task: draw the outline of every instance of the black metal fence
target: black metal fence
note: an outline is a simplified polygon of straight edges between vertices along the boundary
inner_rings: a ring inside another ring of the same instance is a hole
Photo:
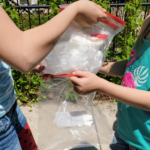
[[[31,1],[33,0],[26,0],[26,3],[22,4],[21,1],[22,0],[9,0],[9,4],[15,5],[16,8],[18,12],[20,17],[21,23],[20,29],[23,30],[31,29],[32,28],[40,25],[48,21],[51,17],[51,7],[49,4],[50,0],[45,0],[46,3],[44,5],[40,5],[39,2],[41,0],[37,0],[37,3],[33,5]],[[111,0],[113,1],[109,4],[107,5],[110,5],[109,13],[110,13],[122,19],[123,21],[127,17],[127,13],[125,13],[124,8],[124,7],[126,4],[127,0],[118,0],[120,1]],[[144,0],[142,4],[142,13],[139,15],[141,15],[143,19],[149,14],[150,4],[150,0]],[[117,49],[116,38],[114,38],[114,41],[116,41],[112,43],[111,49],[115,54],[115,52]],[[66,3],[70,3],[70,1],[68,0],[68,1],[66,0]],[[25,3],[25,0],[24,1]]]
[[[15,5],[16,9],[17,9],[23,24],[22,30],[26,30],[35,27],[44,23],[50,19],[51,6],[47,4],[49,4],[50,0],[46,0],[44,5],[40,5],[39,2],[39,0],[28,0],[22,2],[22,0],[9,0],[9,3],[13,5]],[[122,19],[123,21],[125,18],[124,7],[126,3],[129,0],[112,0],[110,4],[109,3],[110,7],[109,13],[110,13]],[[144,18],[148,15],[148,11],[150,4],[150,0],[144,0],[142,4],[143,8],[142,17]],[[67,3],[71,2],[68,0]],[[34,5],[32,2],[34,1]]]

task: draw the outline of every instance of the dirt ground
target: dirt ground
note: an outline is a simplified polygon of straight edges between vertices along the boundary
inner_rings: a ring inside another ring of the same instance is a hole
[[[38,105],[32,105],[32,108],[31,108],[27,106],[25,107],[21,106],[21,109],[26,117],[29,125],[31,129],[34,136],[36,143],[38,140]],[[105,115],[109,124],[112,126],[113,122],[115,121],[115,117],[117,109],[117,103],[115,102],[108,101],[104,100],[106,101],[98,100],[100,101],[94,101],[98,106],[100,109]],[[110,150],[109,147],[109,145],[102,145],[102,150]]]

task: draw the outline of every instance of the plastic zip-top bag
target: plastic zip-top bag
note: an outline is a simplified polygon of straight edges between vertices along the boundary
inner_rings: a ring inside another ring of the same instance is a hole
[[[74,21],[72,22],[68,28],[63,34],[60,38],[56,45],[46,58],[45,61],[46,65],[48,66],[44,71],[45,74],[57,75],[60,74],[69,74],[73,72],[71,71],[79,70],[88,71],[93,73],[97,73],[106,57],[107,51],[112,40],[114,36],[122,30],[125,26],[125,22],[123,21],[119,18],[110,14],[106,13],[108,17],[107,18],[106,20],[101,20],[96,24],[91,27],[83,27]],[[61,5],[60,7],[60,11],[62,11],[66,7],[69,5]]]
[[[91,150],[99,150],[101,144],[111,144],[113,135],[112,130],[105,116],[98,107],[92,100],[96,94],[94,93],[85,96],[81,96],[74,92],[71,81],[66,78],[58,78],[58,77],[53,80],[50,79],[46,81],[44,81],[40,88],[38,107],[38,146],[40,150],[78,150],[75,148],[82,148],[82,150],[88,150],[88,148]]]
[[[87,28],[81,26],[73,21],[68,28],[60,38],[56,45],[50,53],[45,60],[45,68],[43,76],[47,76],[52,77],[41,84],[39,93],[38,112],[38,145],[40,150],[89,150],[99,150],[102,144],[110,144],[112,141],[112,130],[105,116],[98,106],[92,101],[96,93],[94,93],[84,96],[78,94],[73,90],[73,86],[69,78],[73,76],[72,71],[79,70],[87,71],[97,73],[101,66],[106,56],[107,51],[110,44],[114,36],[124,28],[125,24],[122,20],[108,13],[108,18],[105,20],[101,20],[97,24]],[[61,5],[60,10],[61,12],[68,5]]]

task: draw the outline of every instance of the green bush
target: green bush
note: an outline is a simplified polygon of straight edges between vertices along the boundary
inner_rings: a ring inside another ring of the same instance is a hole
[[[108,51],[106,61],[119,61],[123,60],[128,59],[133,46],[137,38],[139,32],[138,28],[142,25],[143,21],[142,17],[139,17],[143,9],[144,12],[146,10],[141,5],[142,0],[129,0],[131,1],[127,2],[124,8],[125,18],[126,25],[124,30],[120,33],[114,38],[110,47]],[[12,68],[12,72],[14,79],[15,83],[15,87],[17,96],[21,103],[25,102],[30,104],[31,102],[34,103],[38,101],[37,97],[38,95],[38,90],[39,86],[42,81],[42,79],[35,74],[27,73],[29,74],[23,74],[13,69]],[[59,13],[59,5],[67,3],[68,1],[64,0],[52,0],[48,1],[44,0],[39,0],[40,5],[41,4],[47,4],[51,5],[51,12],[48,16],[48,14],[41,14],[40,17],[41,22],[39,24],[39,16],[36,14],[30,14],[31,18],[30,19],[32,25],[31,28],[32,28],[44,23]],[[8,4],[8,0],[5,0],[2,5],[2,6],[10,17],[19,28],[23,30],[26,30],[30,28],[29,21],[29,16],[25,14],[22,14],[22,17],[19,15],[17,9],[15,9],[15,7]],[[107,5],[112,1],[110,0],[92,0],[96,3],[100,5],[105,8],[109,13],[110,11],[110,5]],[[108,76],[107,75],[97,74],[101,77],[105,79],[117,84],[121,84],[121,78]],[[69,1],[69,4],[70,3],[75,2],[73,1]],[[113,46],[115,46],[115,50],[113,50]],[[1,3],[3,2],[0,0],[0,4]]]
[[[18,103],[21,105],[23,103],[28,103],[30,106],[30,102],[31,103],[35,104],[34,103],[38,102],[38,97],[39,87],[42,82],[42,81],[41,77],[39,77],[35,74],[34,73],[30,73],[24,74],[14,69],[12,69],[12,73],[15,83],[14,81],[14,86],[16,91],[16,95],[18,99]]]

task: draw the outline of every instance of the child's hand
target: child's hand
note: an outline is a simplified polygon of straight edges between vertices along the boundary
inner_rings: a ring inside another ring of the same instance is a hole
[[[108,65],[108,62],[103,62],[102,67],[104,67]]]
[[[39,73],[39,76],[42,76],[42,79],[46,81],[47,80],[52,77],[48,75],[43,75],[44,74],[43,72],[46,66],[46,63],[44,59],[41,63],[38,64],[31,72],[33,72],[33,73]],[[43,75],[43,76],[42,75]]]
[[[107,74],[109,67],[108,62],[103,62],[102,66],[98,72],[103,74]]]
[[[78,93],[84,95],[86,95],[92,92],[99,90],[98,88],[99,86],[98,81],[102,80],[104,80],[100,78],[94,74],[89,72],[81,71],[76,71],[72,73],[78,77],[71,77],[70,79],[72,82],[74,86],[74,90]]]
[[[36,73],[41,73],[45,68],[41,63],[37,65],[31,72]]]
[[[97,23],[100,19],[106,19],[107,17],[106,13],[105,15],[106,10],[102,8],[102,7],[98,5],[93,2],[85,0],[81,0],[81,1],[76,2],[77,6],[77,9],[78,13],[76,17],[75,16],[75,21],[79,23],[80,25],[84,26],[88,26],[88,27],[92,26],[92,25]]]

